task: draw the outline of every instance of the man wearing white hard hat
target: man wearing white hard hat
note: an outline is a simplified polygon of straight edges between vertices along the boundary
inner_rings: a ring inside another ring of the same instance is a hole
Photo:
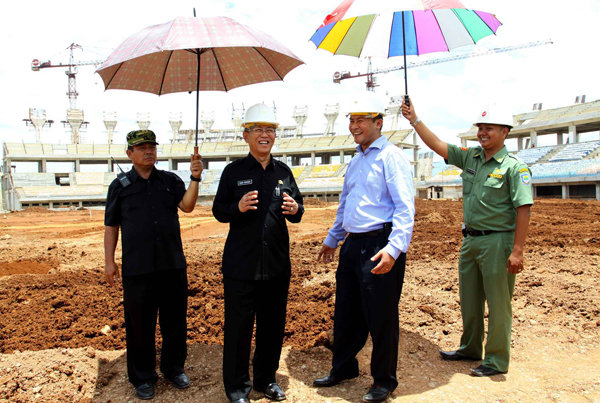
[[[332,263],[337,245],[343,240],[336,277],[336,293],[332,368],[327,376],[314,380],[313,384],[318,387],[331,387],[346,379],[357,378],[359,371],[356,355],[363,348],[370,332],[373,344],[371,363],[372,387],[363,397],[364,402],[384,402],[398,385],[396,374],[398,354],[399,332],[399,317],[398,306],[403,284],[407,249],[411,240],[414,221],[414,193],[412,168],[409,160],[399,148],[389,142],[381,133],[385,112],[382,101],[374,94],[368,93],[348,107],[349,128],[357,147],[357,153],[348,166],[335,222],[318,254],[318,260]]]
[[[223,372],[225,391],[231,402],[246,403],[252,387],[272,400],[281,401],[287,397],[274,378],[279,365],[285,326],[287,299],[291,273],[291,265],[289,253],[289,237],[286,222],[299,223],[304,212],[303,199],[290,168],[285,164],[273,158],[270,153],[275,141],[278,124],[273,110],[264,104],[256,104],[248,109],[245,116],[243,137],[250,149],[248,156],[233,162],[224,169],[213,205],[213,214],[218,221],[230,223],[230,228],[223,254],[222,267],[224,287],[225,313]],[[253,362],[253,382],[249,376],[249,365],[252,335],[256,318],[256,346]]]
[[[411,102],[409,106],[402,104],[402,113],[415,129],[425,144],[451,164],[455,165],[462,169],[463,189],[463,238],[459,262],[459,280],[463,331],[460,348],[455,351],[439,351],[444,360],[484,360],[479,367],[470,370],[473,376],[491,376],[507,372],[509,367],[512,316],[511,301],[514,289],[516,274],[523,272],[523,250],[530,218],[530,209],[533,202],[531,188],[531,172],[525,163],[507,151],[504,142],[513,126],[512,115],[497,105],[490,105],[480,112],[474,124],[478,129],[477,137],[481,146],[469,148],[461,148],[441,141],[417,116]],[[485,334],[484,317],[486,299],[489,311],[488,334],[484,352],[483,343]]]

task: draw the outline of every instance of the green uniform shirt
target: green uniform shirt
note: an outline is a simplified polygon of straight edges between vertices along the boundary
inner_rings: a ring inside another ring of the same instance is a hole
[[[505,146],[486,163],[484,151],[480,146],[471,148],[462,148],[448,144],[448,163],[455,165],[463,170],[461,176],[463,180],[463,214],[465,225],[469,228],[480,230],[509,231],[515,229],[516,217],[516,208],[523,205],[533,204],[531,185],[531,173],[528,167],[519,158],[508,153]]]

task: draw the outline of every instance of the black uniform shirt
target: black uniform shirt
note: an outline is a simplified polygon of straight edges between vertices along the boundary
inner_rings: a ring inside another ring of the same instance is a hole
[[[234,278],[249,280],[264,280],[292,272],[289,254],[289,237],[285,218],[294,223],[300,222],[304,209],[302,204],[303,200],[290,168],[285,164],[272,158],[266,169],[250,154],[246,158],[232,162],[224,169],[212,209],[214,216],[219,222],[230,222],[230,229],[224,249],[222,266],[223,274]],[[238,203],[245,193],[258,190],[258,210],[249,210],[243,213],[239,211]],[[299,207],[296,215],[282,215],[282,209],[284,192],[294,199]]]
[[[186,269],[186,262],[183,252],[178,215],[178,205],[185,193],[185,184],[177,175],[164,171],[160,171],[155,168],[147,180],[140,177],[134,169],[127,173],[132,184],[124,188],[116,178],[109,187],[105,212],[105,226],[121,226],[122,248],[122,271],[124,276],[146,274],[157,270]]]

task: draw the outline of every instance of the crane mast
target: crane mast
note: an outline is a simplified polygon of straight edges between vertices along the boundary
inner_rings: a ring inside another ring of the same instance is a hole
[[[360,77],[367,77],[366,85],[368,91],[373,91],[374,87],[378,86],[373,76],[376,74],[383,74],[404,69],[437,64],[464,59],[489,55],[516,50],[544,45],[554,43],[550,40],[539,42],[532,42],[524,44],[479,51],[473,52],[468,54],[464,54],[414,63],[410,63],[406,66],[398,66],[385,69],[378,69],[372,70],[370,57],[368,60],[367,73],[358,73],[353,75],[349,72],[335,72],[333,76],[333,82],[339,84],[342,80]]]

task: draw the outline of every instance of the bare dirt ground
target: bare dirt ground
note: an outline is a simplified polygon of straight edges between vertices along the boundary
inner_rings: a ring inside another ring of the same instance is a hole
[[[479,363],[441,361],[437,350],[457,348],[461,332],[457,271],[462,203],[454,201],[418,201],[414,237],[408,254],[405,284],[400,304],[401,333],[398,378],[400,383],[390,402],[581,402],[600,401],[600,206],[599,202],[551,200],[535,201],[526,252],[526,271],[518,276],[513,305],[514,313],[511,369],[508,374],[489,378],[472,378],[467,369]],[[0,402],[133,402],[137,400],[126,376],[125,341],[121,291],[108,287],[103,277],[103,211],[95,210],[60,212],[34,208],[0,217]],[[293,275],[290,292],[285,344],[277,379],[291,402],[359,402],[370,385],[370,344],[360,353],[361,377],[328,389],[314,389],[311,380],[330,371],[330,339],[333,315],[336,264],[316,264],[316,254],[335,217],[336,205],[315,202],[308,204],[302,224],[290,225]],[[223,325],[223,294],[220,271],[221,254],[228,227],[213,220],[209,207],[198,206],[192,214],[180,214],[185,250],[189,265],[188,358],[185,368],[193,383],[189,390],[177,391],[161,378],[156,389],[155,402],[227,402],[221,380]],[[252,391],[251,400],[264,403],[268,400]]]

